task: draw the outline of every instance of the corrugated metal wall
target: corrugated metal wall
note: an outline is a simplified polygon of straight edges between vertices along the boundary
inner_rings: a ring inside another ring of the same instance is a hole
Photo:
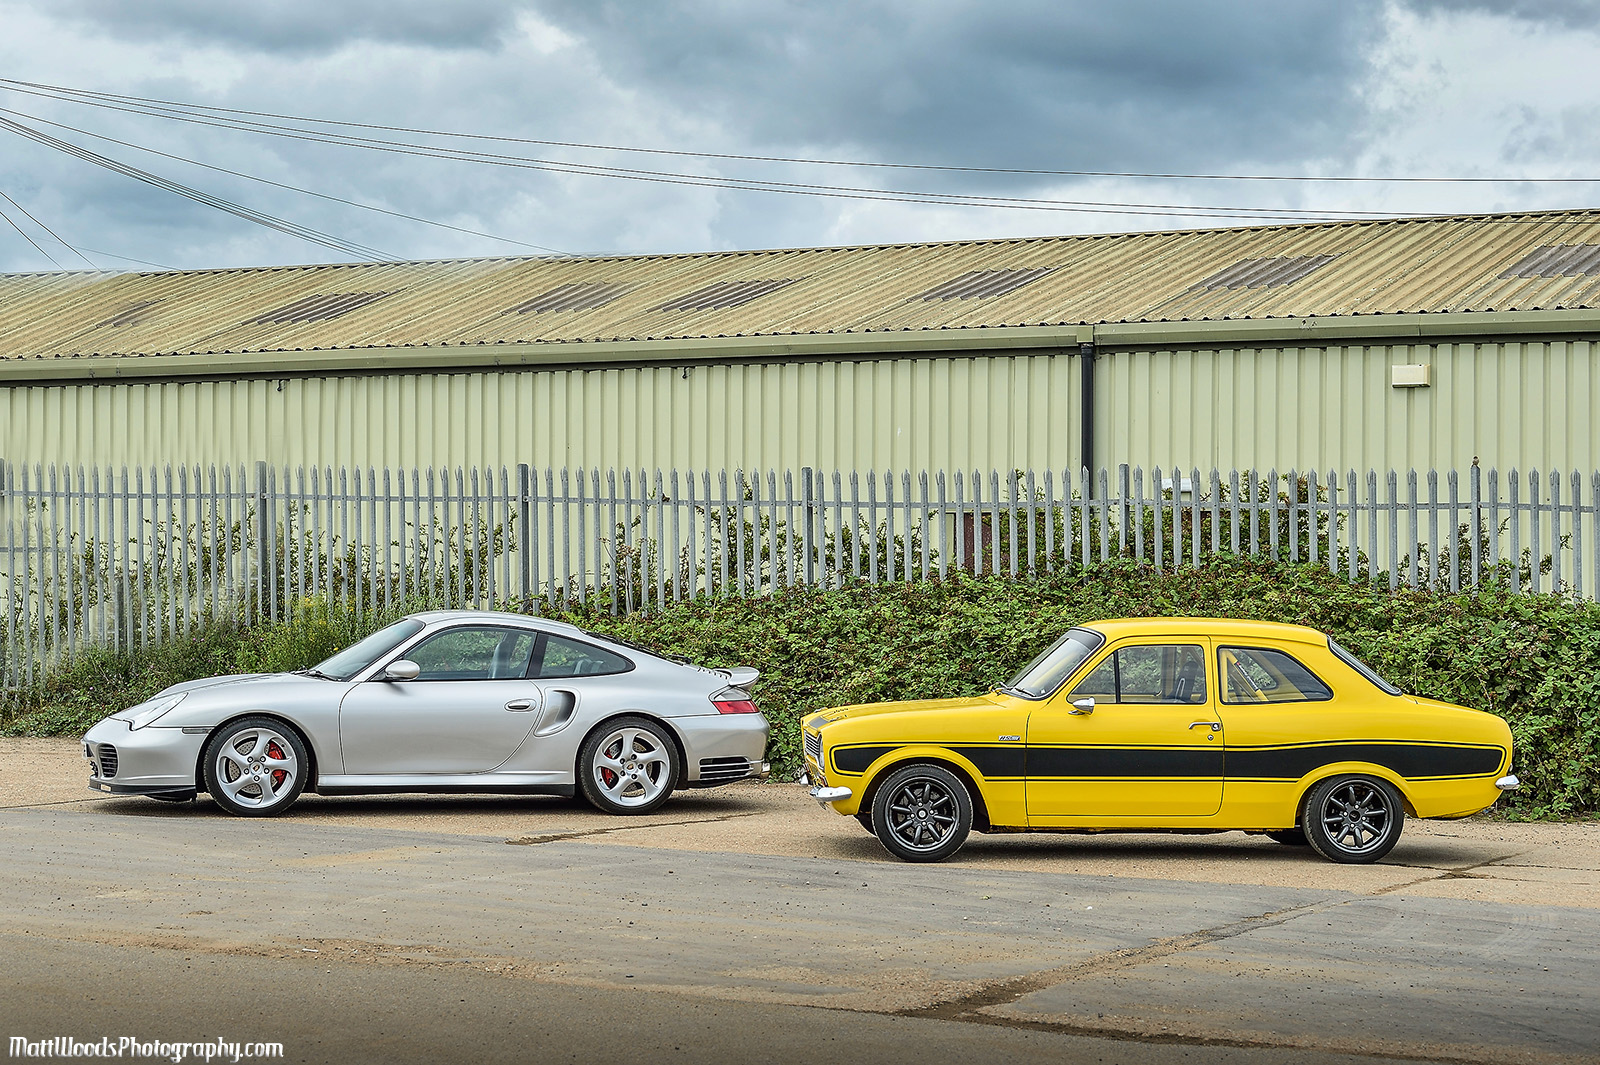
[[[1065,468],[1077,451],[1077,383],[1069,361],[1027,354],[1008,357],[751,364],[186,383],[98,384],[0,389],[0,456],[19,463],[271,462],[276,464],[447,465],[465,464],[658,468],[835,469],[1012,468],[1032,463]]]
[[[325,378],[0,388],[0,457],[19,463],[232,463],[404,465],[511,464],[653,468],[985,469],[1062,468],[1079,462],[1078,362],[1075,356],[1036,354],[935,358]],[[1589,342],[1561,342],[1102,352],[1097,364],[1097,463],[1232,468],[1466,468],[1476,456],[1486,467],[1600,469],[1600,381]],[[1430,362],[1433,386],[1401,390],[1389,386],[1392,364]]]
[[[1600,408],[1600,374],[1595,373],[1593,345],[1585,341],[1368,345],[1103,353],[1099,359],[1097,462],[1209,468],[1348,469],[1467,469],[1476,458],[1484,467],[1593,470],[1600,467],[1600,424],[1590,413]],[[1391,387],[1392,365],[1430,363],[1432,385],[1418,388]]]

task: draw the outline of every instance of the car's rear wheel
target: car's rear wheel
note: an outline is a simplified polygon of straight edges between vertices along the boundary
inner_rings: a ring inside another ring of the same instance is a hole
[[[1304,831],[1300,827],[1271,831],[1265,832],[1269,838],[1281,844],[1299,847],[1309,846],[1309,841]]]
[[[1302,808],[1301,824],[1310,845],[1325,858],[1343,864],[1360,864],[1376,862],[1390,852],[1400,837],[1405,816],[1402,797],[1394,786],[1378,778],[1357,775],[1336,776],[1317,784],[1308,792]]]
[[[954,854],[965,842],[973,823],[973,804],[965,784],[949,770],[930,764],[915,764],[893,772],[876,791],[871,808],[871,824],[876,835],[887,850],[901,859],[916,862],[940,861]]]
[[[679,760],[676,747],[661,725],[644,717],[625,717],[609,723],[588,738],[579,751],[577,779],[584,798],[601,811],[616,814],[638,814],[650,812],[663,804],[675,788],[679,773]]]
[[[213,800],[226,811],[237,816],[271,816],[283,813],[299,797],[305,785],[309,761],[306,749],[298,734],[279,720],[266,717],[249,717],[230,723],[216,732],[206,745],[202,759],[206,786]]]

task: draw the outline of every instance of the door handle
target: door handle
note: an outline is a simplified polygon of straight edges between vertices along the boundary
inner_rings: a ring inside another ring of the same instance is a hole
[[[533,709],[534,705],[533,701],[528,699],[520,699],[510,701],[505,704],[506,711],[519,712],[528,711]]]
[[[1189,730],[1201,726],[1207,726],[1213,732],[1219,732],[1223,729],[1221,722],[1203,720],[1192,722],[1188,727]]]

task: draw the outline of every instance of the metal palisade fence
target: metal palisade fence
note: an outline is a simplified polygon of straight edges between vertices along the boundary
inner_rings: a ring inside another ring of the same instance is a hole
[[[1600,586],[1600,473],[1436,472],[1400,474],[1136,469],[967,473],[663,472],[534,469],[171,468],[157,469],[24,468],[0,463],[0,689],[26,685],[49,663],[94,645],[128,648],[178,636],[215,619],[282,619],[309,596],[377,610],[412,605],[550,610],[572,601],[619,612],[654,608],[695,595],[761,595],[786,587],[943,578],[956,571],[1018,577],[1128,558],[1161,569],[1198,565],[1222,553],[1322,565],[1355,581],[1458,589],[1492,582],[1521,590],[1592,596]]]

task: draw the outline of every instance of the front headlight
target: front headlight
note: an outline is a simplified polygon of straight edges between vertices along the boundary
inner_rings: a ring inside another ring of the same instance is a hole
[[[129,720],[131,730],[137,730],[150,724],[180,704],[186,697],[187,692],[160,698],[136,708]]]

